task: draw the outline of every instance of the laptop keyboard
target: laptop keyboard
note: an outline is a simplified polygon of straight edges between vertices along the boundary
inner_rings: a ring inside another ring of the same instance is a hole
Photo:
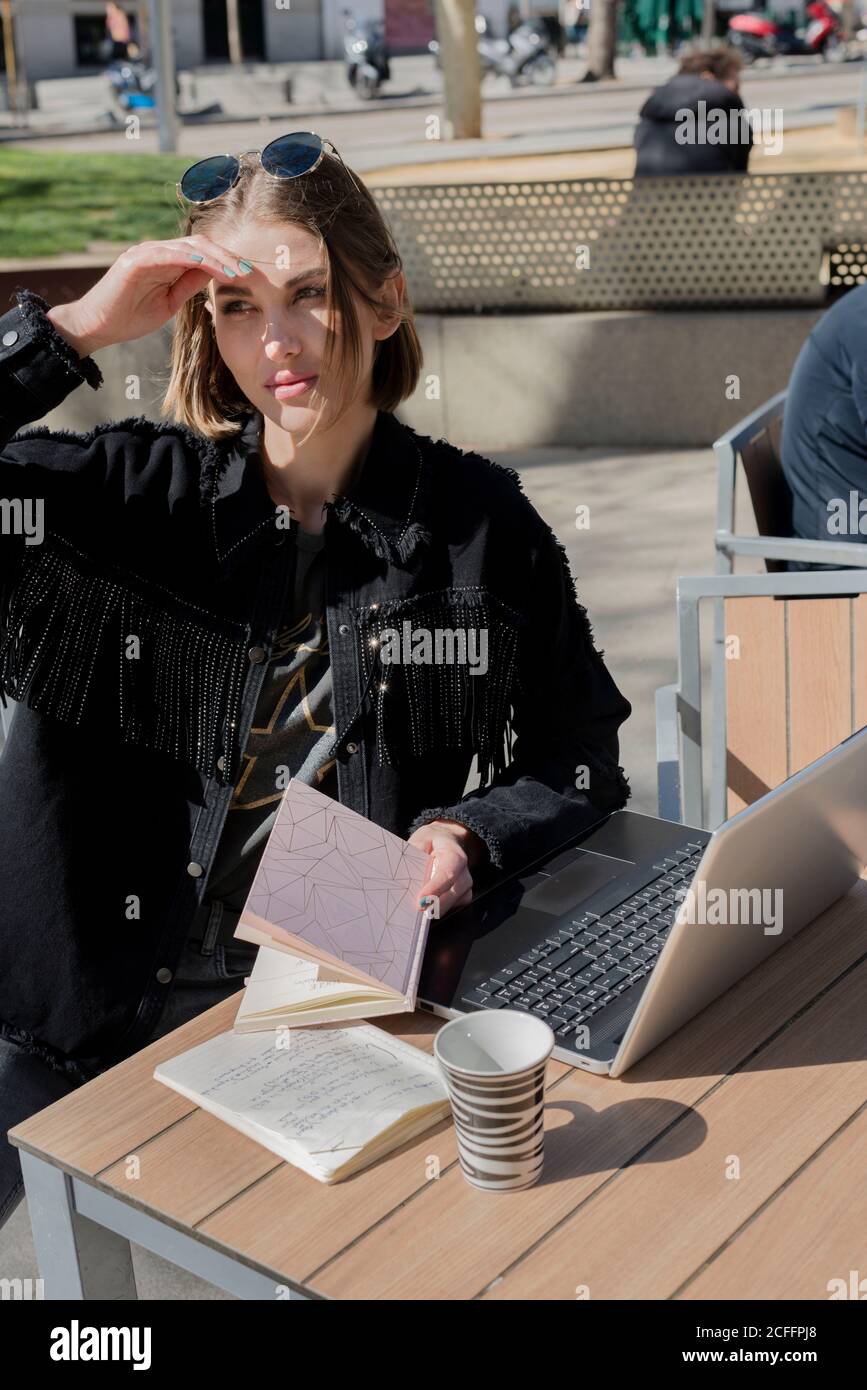
[[[700,862],[705,846],[692,841],[652,865],[659,876],[624,902],[601,915],[588,910],[579,913],[573,920],[561,923],[548,935],[463,997],[462,1002],[477,1008],[497,1009],[507,1007],[531,1012],[548,1022],[558,1043],[568,1043],[574,1031],[650,974],[667,939],[676,912]]]

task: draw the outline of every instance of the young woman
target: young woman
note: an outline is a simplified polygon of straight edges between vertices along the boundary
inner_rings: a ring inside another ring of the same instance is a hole
[[[630,711],[597,651],[561,545],[522,492],[516,472],[417,433],[392,413],[415,389],[422,364],[399,255],[374,199],[319,137],[302,132],[236,158],[221,156],[194,164],[179,185],[188,206],[180,237],[130,247],[82,299],[52,307],[26,289],[0,321],[0,545],[0,689],[17,700],[0,777],[0,1220],[21,1195],[17,1152],[4,1141],[8,1127],[240,987],[252,956],[232,935],[289,775],[299,777],[422,848],[431,863],[423,894],[439,896],[440,916],[470,901],[474,869],[513,870],[625,802],[629,790],[618,764],[618,727]],[[104,380],[90,353],[128,382],[109,349],[152,333],[174,316],[172,368],[162,411],[171,424],[136,416],[79,433],[31,425],[84,381],[97,390]],[[465,796],[475,756],[479,785]]]

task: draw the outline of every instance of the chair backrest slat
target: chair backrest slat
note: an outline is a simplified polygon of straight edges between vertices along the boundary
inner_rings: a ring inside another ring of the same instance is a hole
[[[785,608],[783,602],[764,596],[725,599],[727,759],[728,815],[732,815],[759,798],[787,777]]]
[[[851,599],[843,597],[817,597],[786,601],[788,634],[788,682],[789,774],[794,773],[831,749],[853,732],[852,709]]]
[[[867,595],[854,596],[852,602],[853,674],[853,684],[854,710],[853,721],[855,729],[867,726]]]
[[[835,746],[867,722],[867,596],[802,597],[782,599],[764,595],[725,599],[727,808],[729,817]]]

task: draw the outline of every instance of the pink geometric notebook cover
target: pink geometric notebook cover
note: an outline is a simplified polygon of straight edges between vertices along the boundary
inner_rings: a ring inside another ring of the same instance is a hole
[[[253,913],[263,920],[404,994],[414,993],[420,961],[418,934],[427,927],[426,914],[417,905],[429,855],[305,783],[292,779],[288,784],[242,914]]]

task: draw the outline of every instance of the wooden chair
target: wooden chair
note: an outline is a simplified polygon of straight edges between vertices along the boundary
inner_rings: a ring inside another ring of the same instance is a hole
[[[830,574],[836,592],[817,597],[746,595],[724,599],[727,640],[726,676],[726,809],[729,817],[867,724],[867,595],[841,583],[846,571]]]
[[[867,585],[867,547],[858,543],[796,539],[792,534],[792,499],[779,459],[786,391],[781,391],[714,443],[717,462],[716,578],[682,579],[678,585],[679,683],[657,691],[658,788],[662,815],[712,829],[867,722],[867,630],[863,594]],[[711,665],[712,711],[708,815],[703,806],[699,604],[704,596],[714,600],[714,640]],[[758,535],[735,534],[736,489],[741,471],[747,484]],[[763,558],[765,575],[734,575],[735,556]],[[837,570],[788,572],[788,560],[841,567]]]
[[[701,828],[714,828],[867,723],[867,568],[856,569],[689,577],[677,581],[678,683],[657,690],[657,743],[659,815]],[[724,644],[714,643],[714,684],[709,815],[705,815],[702,768],[704,743],[702,710],[700,606],[702,599],[711,599],[724,610]]]

